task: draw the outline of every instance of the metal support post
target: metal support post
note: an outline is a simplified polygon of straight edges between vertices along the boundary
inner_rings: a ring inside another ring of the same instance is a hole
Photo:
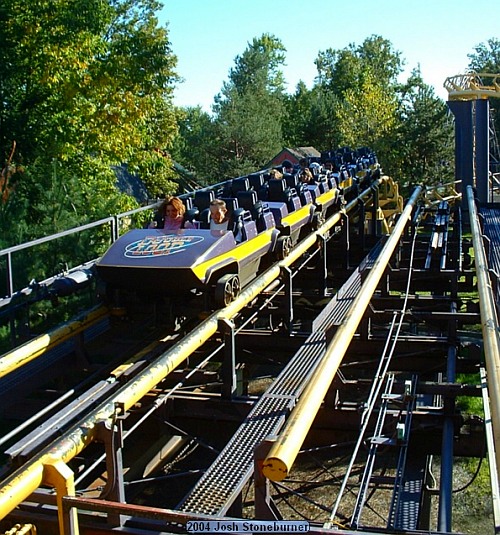
[[[275,440],[270,437],[258,444],[254,449],[254,489],[255,511],[255,518],[261,520],[280,520],[283,519],[269,493],[270,484],[269,481],[263,474],[262,469],[263,463]]]
[[[452,397],[444,397],[444,414],[441,453],[440,487],[439,494],[438,523],[438,530],[446,532],[451,531],[452,525],[452,498],[453,476],[453,455],[454,427],[453,418],[455,410],[455,399]],[[449,323],[448,331],[449,347],[447,357],[447,366],[446,381],[449,383],[454,383],[456,378],[456,341],[457,327],[456,320],[452,319]],[[451,305],[451,312],[457,314],[457,305],[454,301]]]
[[[474,168],[473,162],[474,146],[472,101],[448,101],[448,105],[455,117],[455,179],[457,182],[457,188],[458,192],[465,192],[468,185],[473,186]]]
[[[43,474],[43,483],[53,486],[56,489],[58,514],[59,530],[61,535],[78,535],[79,531],[77,514],[77,510],[73,508],[65,513],[63,505],[63,496],[75,496],[75,492],[74,473],[63,461],[59,460],[51,464],[44,465]]]
[[[381,230],[380,226],[378,222],[379,200],[379,191],[378,187],[372,187],[372,226],[371,233],[373,238],[375,238],[381,234]]]
[[[434,488],[435,480],[432,471],[432,456],[428,456],[426,462],[423,481],[421,505],[418,517],[417,529],[424,531],[430,531],[432,502],[432,496],[436,494],[436,489]]]
[[[328,273],[327,258],[327,238],[322,235],[318,235],[318,246],[320,249],[320,260],[318,263],[318,268],[320,277],[319,286],[322,297],[326,297],[328,295],[327,284]]]
[[[98,440],[104,442],[106,458],[106,467],[108,478],[106,485],[101,495],[101,498],[121,503],[126,503],[123,476],[123,465],[122,458],[123,438],[122,417],[117,417],[114,422],[104,421],[98,424],[97,432]],[[108,516],[108,525],[115,527],[121,527],[121,516],[118,514],[110,513]],[[117,414],[124,411],[117,406]]]
[[[294,312],[293,307],[293,282],[292,273],[291,269],[287,266],[283,266],[281,269],[281,274],[285,289],[285,299],[287,304],[288,312],[288,316],[287,320],[289,333],[291,333],[293,329]]]
[[[490,152],[489,143],[489,99],[479,99],[475,101],[475,149],[474,158],[477,195],[481,203],[486,203],[490,202],[489,174],[489,156]]]
[[[369,305],[360,323],[359,327],[359,331],[360,339],[364,341],[367,341],[369,337],[371,329],[371,309],[372,311],[371,305]]]
[[[344,255],[342,261],[342,266],[345,270],[349,270],[349,253],[350,249],[349,232],[349,216],[345,213],[341,213],[341,226],[342,238],[341,242],[343,246]]]
[[[359,210],[358,211],[358,230],[359,236],[358,234],[359,244],[362,250],[364,250],[366,245],[365,241],[365,214],[366,212],[364,202],[361,200],[358,205]]]
[[[237,388],[236,365],[234,323],[228,319],[224,318],[218,320],[218,330],[223,335],[224,345],[224,359],[222,369],[222,378],[223,382],[221,396],[226,399],[230,399],[235,395]]]

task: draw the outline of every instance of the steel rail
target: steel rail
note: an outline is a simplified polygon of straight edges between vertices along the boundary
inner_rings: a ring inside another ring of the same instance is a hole
[[[422,191],[422,187],[418,186],[414,191],[405,208],[350,308],[345,319],[339,327],[327,348],[324,357],[318,366],[288,419],[281,433],[271,448],[268,455],[264,461],[262,470],[265,477],[273,481],[281,481],[287,476],[312,424],[354,335],[373,294],[390,260],[411,215],[414,206]]]
[[[500,457],[500,339],[498,318],[496,312],[486,253],[484,247],[472,186],[467,186],[467,198],[470,217],[470,222],[474,253],[474,257],[479,299],[480,312],[482,325],[483,345],[487,373],[490,404],[495,451],[497,477],[499,477]]]
[[[106,307],[100,305],[74,320],[54,330],[39,336],[20,346],[12,351],[0,356],[0,378],[4,377],[15,370],[40,356],[50,349],[74,336],[105,317],[109,312]]]
[[[59,467],[74,458],[97,437],[98,423],[111,422],[122,412],[126,412],[217,332],[220,321],[230,319],[252,301],[272,282],[279,277],[283,268],[291,265],[317,243],[318,238],[327,235],[333,226],[337,224],[343,216],[371,193],[387,177],[381,177],[338,212],[334,214],[320,227],[297,244],[284,259],[272,266],[245,288],[237,298],[226,308],[216,311],[174,346],[161,355],[153,362],[138,374],[138,376],[118,390],[89,414],[70,428],[60,437],[8,477],[0,489],[0,520],[4,518],[40,486],[45,483],[53,485],[53,479],[49,476],[54,473],[53,466]]]
[[[327,527],[331,527],[335,521],[335,518],[349,480],[355,462],[360,449],[365,439],[366,432],[368,428],[372,414],[376,407],[377,400],[379,399],[380,391],[386,378],[389,368],[402,327],[404,318],[408,309],[408,297],[410,292],[411,278],[411,271],[413,267],[415,249],[416,245],[417,232],[413,232],[410,260],[410,266],[403,305],[400,310],[394,311],[390,327],[389,328],[383,350],[379,360],[378,366],[373,376],[374,380],[367,399],[365,403],[365,408],[361,416],[361,426],[357,441],[353,451],[334,505],[330,513],[330,521],[324,525]],[[399,315],[399,323],[395,325]]]

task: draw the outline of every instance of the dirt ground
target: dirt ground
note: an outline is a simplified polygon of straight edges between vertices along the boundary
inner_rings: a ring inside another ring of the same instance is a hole
[[[289,478],[281,484],[274,484],[271,493],[283,518],[290,520],[306,520],[319,525],[329,522],[332,509],[336,501],[349,460],[347,455],[331,455],[326,451],[303,454],[294,466]],[[455,462],[453,481],[454,488],[453,501],[452,533],[483,535],[494,534],[491,494],[489,486],[488,468],[484,460],[478,475],[474,475],[478,459]],[[393,491],[389,481],[394,474],[389,467],[377,474],[378,485],[370,487],[358,524],[359,528],[386,529],[389,516]],[[331,525],[343,529],[355,529],[351,522],[357,498],[360,480],[364,467],[364,461],[354,465],[334,520]],[[439,506],[437,492],[431,499],[429,530],[437,531],[438,508]],[[244,516],[254,518],[253,488],[249,486],[244,495]],[[433,462],[433,474],[435,478],[435,485],[439,486],[439,458]]]

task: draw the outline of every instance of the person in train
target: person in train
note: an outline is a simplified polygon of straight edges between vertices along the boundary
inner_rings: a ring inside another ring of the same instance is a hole
[[[228,212],[225,201],[219,199],[215,199],[210,202],[209,211],[210,209],[210,230],[228,230],[229,220]]]
[[[309,169],[313,176],[313,178],[315,178],[321,174],[322,170],[322,166],[317,162],[311,162],[309,166]]]
[[[270,169],[268,173],[268,178],[271,179],[282,179],[283,177],[283,175],[279,170],[275,169]]]
[[[154,220],[150,224],[147,228],[157,228],[167,230],[178,230],[184,227],[185,220],[184,218],[186,209],[184,203],[177,197],[172,196],[167,197],[155,216]]]
[[[294,169],[294,167],[291,161],[287,160],[284,160],[281,165],[282,167],[283,173],[293,173]]]
[[[331,173],[335,170],[335,166],[333,161],[330,159],[326,159],[323,165],[323,167],[326,173]]]
[[[313,182],[313,176],[311,172],[308,168],[304,168],[306,169],[302,169],[299,175],[300,181],[303,183],[307,184]]]

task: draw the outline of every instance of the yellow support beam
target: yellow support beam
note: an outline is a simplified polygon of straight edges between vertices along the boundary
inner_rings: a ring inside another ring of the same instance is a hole
[[[303,392],[287,421],[284,428],[263,463],[263,475],[273,481],[280,481],[287,477],[332,382],[374,292],[381,278],[384,273],[410,217],[414,206],[422,191],[422,187],[417,187],[413,193],[395,227],[370,271],[358,294],[354,300],[343,322],[338,328],[321,361]]]
[[[497,475],[500,478],[500,429],[500,343],[499,324],[494,299],[488,264],[474,198],[473,187],[467,186],[467,196],[470,218],[470,222],[474,253],[474,258],[482,328],[484,354],[486,364],[488,388],[494,441]]]
[[[39,336],[0,357],[0,378],[5,376],[22,366],[35,359],[53,347],[69,339],[106,316],[108,312],[107,308],[100,306],[78,319],[70,322],[48,333]]]
[[[449,100],[468,100],[487,99],[493,97],[500,98],[500,74],[482,73],[470,72],[472,73],[461,74],[446,78],[444,86],[448,92]]]

